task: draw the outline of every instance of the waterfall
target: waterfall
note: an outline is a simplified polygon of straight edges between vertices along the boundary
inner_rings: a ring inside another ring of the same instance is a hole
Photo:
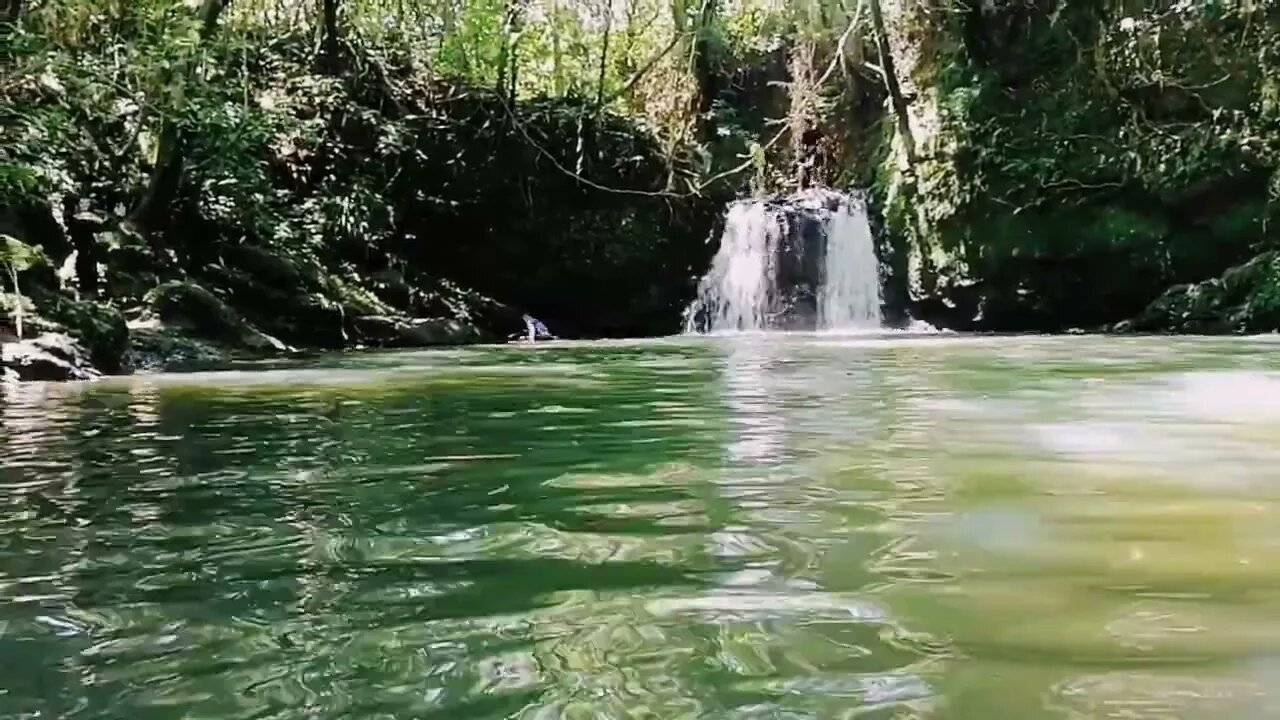
[[[770,308],[775,304],[774,294],[777,250],[785,227],[761,200],[732,203],[728,211],[719,250],[713,259],[711,269],[699,284],[698,297],[686,313],[686,330],[692,332],[702,329],[714,331],[760,329],[768,324]],[[694,323],[705,323],[704,327],[695,327]]]
[[[818,327],[822,329],[875,329],[881,326],[881,293],[879,267],[874,241],[868,221],[865,200],[859,197],[847,198],[832,215],[828,226],[823,281],[820,287]]]
[[[705,277],[699,283],[697,297],[685,314],[686,333],[779,329],[790,330],[833,330],[878,329],[881,324],[881,300],[879,268],[864,199],[858,196],[841,194],[828,190],[810,190],[788,198],[735,201],[728,210],[720,246]]]

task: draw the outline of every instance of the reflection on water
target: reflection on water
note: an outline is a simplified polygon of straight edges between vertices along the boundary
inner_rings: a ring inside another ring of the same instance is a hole
[[[249,366],[233,372],[118,379],[83,385],[23,385],[0,388],[0,589],[0,714],[6,717],[879,718],[1255,718],[1280,716],[1280,388],[1273,340],[1230,340],[786,335],[363,355],[299,366]]]

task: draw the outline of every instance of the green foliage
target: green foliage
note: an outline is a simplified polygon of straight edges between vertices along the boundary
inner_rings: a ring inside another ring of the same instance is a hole
[[[624,7],[591,0],[548,3],[545,12],[508,2],[342,0],[337,64],[318,62],[319,2],[286,7],[274,0],[238,0],[228,5],[215,32],[202,35],[194,6],[161,0],[46,0],[33,5],[15,32],[9,73],[0,84],[0,116],[15,118],[0,127],[0,206],[37,202],[65,225],[83,213],[104,219],[90,241],[106,267],[105,293],[141,314],[159,312],[146,296],[158,283],[195,283],[208,288],[255,326],[296,344],[339,345],[348,342],[354,316],[393,313],[454,316],[475,299],[443,283],[446,275],[539,313],[571,333],[663,332],[675,319],[702,256],[715,203],[688,191],[701,181],[687,129],[692,121],[687,46],[666,0],[635,0]],[[155,226],[134,225],[132,217],[152,183],[166,141],[181,156],[180,173],[164,184],[164,211]],[[51,260],[62,265],[70,246]],[[399,283],[374,280],[390,272]]]
[[[27,271],[39,260],[41,256],[38,250],[10,235],[0,235],[0,260],[11,273],[15,274]]]
[[[1036,299],[1045,314],[1022,315],[1010,329],[1099,323],[1134,313],[1167,285],[1209,277],[1269,246],[1280,159],[1280,110],[1273,85],[1280,62],[1280,19],[1267,4],[1186,3],[1125,9],[1094,3],[996,3],[911,16],[921,55],[916,80],[928,93],[921,103],[936,109],[936,122],[918,170],[920,197],[932,236],[922,242],[942,249],[949,265],[941,270],[955,281],[983,282],[990,292]],[[890,216],[891,227],[911,229],[907,216]]]
[[[24,165],[4,163],[0,165],[0,197],[7,203],[16,204],[37,199],[41,196],[44,189],[44,184],[40,175],[32,168]]]
[[[0,264],[5,267],[16,299],[14,303],[13,314],[17,335],[20,340],[24,336],[23,317],[23,306],[25,301],[23,297],[18,278],[19,274],[30,269],[41,257],[39,251],[14,237],[7,235],[0,234]]]

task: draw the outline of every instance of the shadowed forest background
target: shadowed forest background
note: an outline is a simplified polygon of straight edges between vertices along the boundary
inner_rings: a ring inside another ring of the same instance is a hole
[[[5,0],[0,7],[0,226],[5,312],[32,332],[64,331],[83,342],[97,367],[109,372],[217,357],[227,350],[429,345],[503,339],[522,330],[526,311],[566,337],[635,336],[674,333],[713,246],[725,202],[747,194],[784,193],[814,185],[869,190],[881,239],[887,302],[898,312],[955,329],[1013,331],[1119,330],[1213,332],[1265,331],[1280,328],[1280,271],[1273,224],[1280,158],[1280,6],[1273,2],[1152,3],[1054,0],[939,2],[870,0],[202,0]]]

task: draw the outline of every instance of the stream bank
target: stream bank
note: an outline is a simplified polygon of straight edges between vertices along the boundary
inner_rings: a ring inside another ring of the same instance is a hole
[[[128,150],[145,130],[140,96],[76,83],[75,76],[21,76],[1,99],[8,108],[22,107],[28,122],[9,128],[0,149],[0,233],[7,245],[1,261],[16,270],[17,288],[6,279],[0,299],[0,331],[16,336],[14,305],[22,302],[28,337],[51,334],[42,344],[11,350],[35,357],[56,344],[103,374],[197,366],[228,358],[365,347],[422,347],[504,341],[525,334],[525,313],[540,319],[561,338],[672,334],[711,248],[706,244],[723,198],[667,189],[689,173],[687,156],[669,153],[644,126],[580,98],[528,99],[515,106],[499,92],[456,83],[416,84],[408,67],[382,65],[397,81],[356,71],[376,58],[351,50],[339,73],[317,71],[303,38],[284,38],[248,51],[255,54],[189,100],[192,106],[179,118],[184,157],[159,206],[149,199],[158,159]],[[71,128],[53,128],[69,105],[81,114]],[[77,341],[74,353],[57,334]],[[231,99],[255,98],[248,107]]]

